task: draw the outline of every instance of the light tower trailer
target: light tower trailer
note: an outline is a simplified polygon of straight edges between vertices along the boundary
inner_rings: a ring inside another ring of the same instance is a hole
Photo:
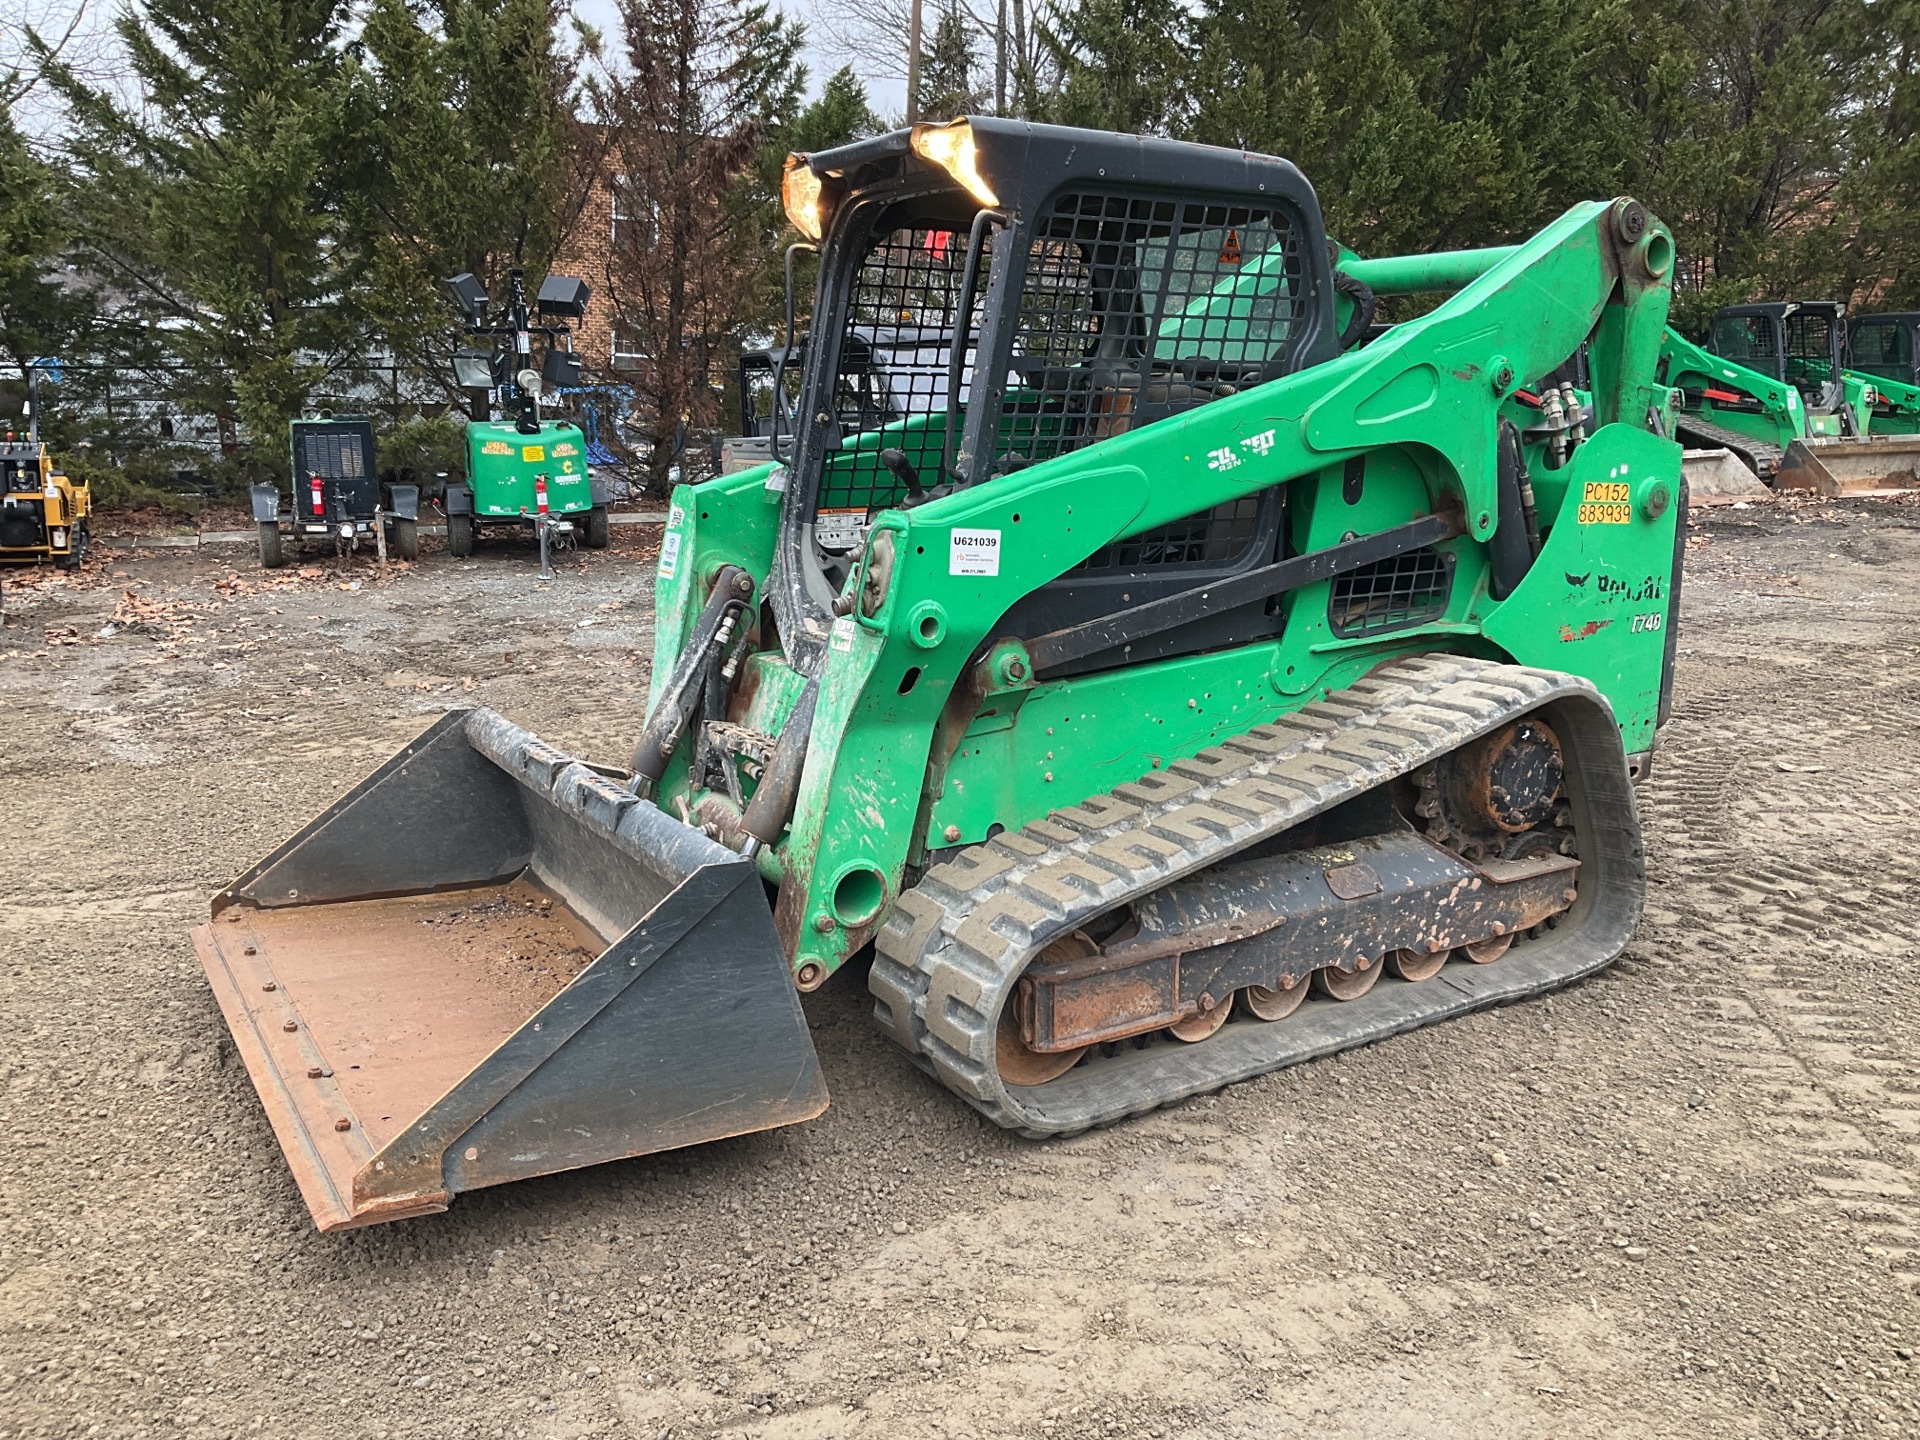
[[[543,577],[550,545],[582,543],[596,550],[608,546],[608,495],[604,482],[590,474],[583,430],[571,421],[541,419],[541,396],[580,385],[580,361],[570,348],[570,328],[556,321],[582,318],[590,298],[589,288],[578,279],[550,274],[529,307],[523,273],[517,266],[509,272],[510,292],[505,304],[495,309],[477,278],[465,273],[446,282],[467,316],[469,336],[489,339],[491,348],[463,350],[454,359],[455,377],[468,399],[467,481],[447,485],[445,497],[450,554],[469,556],[480,528],[503,526],[532,529],[541,543]],[[534,368],[533,336],[542,335],[547,343],[539,370]],[[496,392],[502,417],[494,417]]]

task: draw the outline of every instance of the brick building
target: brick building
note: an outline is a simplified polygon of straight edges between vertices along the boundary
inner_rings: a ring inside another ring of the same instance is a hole
[[[576,327],[575,346],[588,370],[610,378],[639,359],[641,354],[639,336],[616,313],[616,290],[611,277],[612,260],[624,228],[635,218],[622,212],[616,179],[600,164],[582,167],[584,193],[574,197],[574,221],[555,258],[553,272],[581,277],[592,288],[593,300],[586,317]]]

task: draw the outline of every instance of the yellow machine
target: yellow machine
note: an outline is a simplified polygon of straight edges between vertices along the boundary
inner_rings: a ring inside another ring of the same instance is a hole
[[[77,483],[55,468],[47,446],[38,437],[39,386],[43,370],[54,365],[53,361],[35,361],[25,366],[28,388],[26,410],[27,432],[24,439],[10,428],[0,442],[0,562],[31,563],[49,560],[62,569],[75,569],[82,563],[90,535],[91,495],[86,483]]]
[[[36,439],[22,440],[10,434],[0,444],[0,541],[0,562],[37,562],[45,559],[66,570],[81,565],[90,535],[91,498],[89,488],[55,469],[46,445]]]

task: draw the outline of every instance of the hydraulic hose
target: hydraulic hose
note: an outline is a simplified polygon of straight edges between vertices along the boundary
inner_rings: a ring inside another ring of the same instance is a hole
[[[784,724],[772,756],[745,811],[741,827],[748,837],[746,852],[751,855],[764,845],[775,844],[794,812],[818,699],[819,681],[809,679]]]
[[[1363,281],[1343,270],[1336,269],[1332,277],[1336,293],[1348,296],[1353,304],[1353,311],[1338,338],[1339,349],[1344,352],[1366,335],[1377,309],[1377,298],[1373,290]]]
[[[1516,589],[1531,567],[1534,554],[1529,538],[1522,488],[1524,464],[1519,433],[1510,421],[1501,420],[1499,427],[1496,490],[1498,521],[1489,543],[1489,592],[1494,600],[1503,600]]]
[[[699,702],[706,698],[708,682],[732,637],[732,627],[754,593],[754,580],[741,567],[722,566],[707,602],[631,757],[633,794],[651,797]]]

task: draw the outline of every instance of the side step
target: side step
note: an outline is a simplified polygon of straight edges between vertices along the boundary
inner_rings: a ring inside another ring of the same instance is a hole
[[[628,793],[622,786],[487,710],[451,712],[213,901],[212,923],[193,932],[210,983],[317,1227],[325,1231],[443,1210],[460,1191],[795,1123],[823,1112],[828,1093],[754,864]]]
[[[1618,728],[1605,701],[1587,681],[1560,673],[1434,654],[1387,664],[1361,683],[1160,772],[968,850],[929,871],[901,900],[879,936],[870,981],[878,1021],[935,1076],[996,1122],[1034,1137],[1075,1133],[1254,1076],[1482,1008],[1554,989],[1602,968],[1619,955],[1639,918],[1645,886],[1641,833]],[[1383,981],[1357,1001],[1311,1003],[1281,1022],[1236,1019],[1198,1044],[1122,1044],[1038,1085],[1013,1085],[1004,1080],[995,1056],[1002,1015],[1031,959],[1093,918],[1216,864],[1537,710],[1565,744],[1567,794],[1580,855],[1578,892],[1557,928],[1490,965],[1452,965],[1423,982]]]

